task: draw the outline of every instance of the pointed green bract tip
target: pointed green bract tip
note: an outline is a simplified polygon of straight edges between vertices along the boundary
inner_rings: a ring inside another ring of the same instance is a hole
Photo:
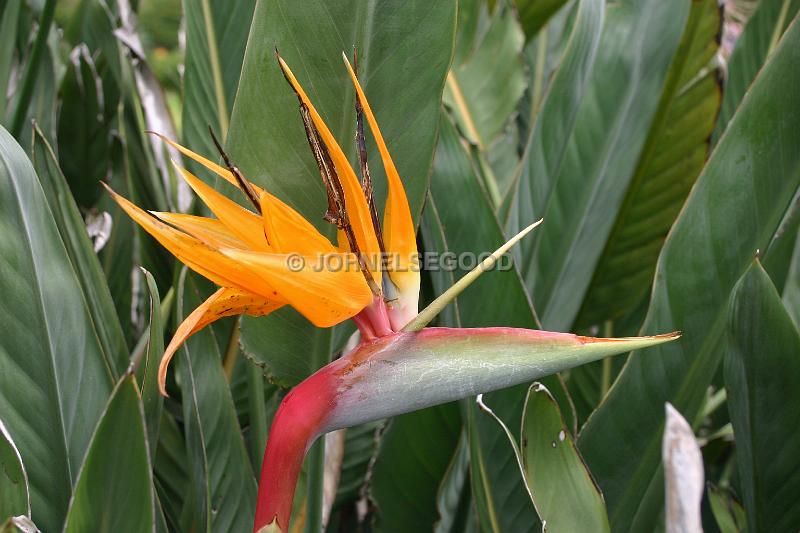
[[[447,290],[432,302],[402,329],[406,332],[419,331],[429,323],[451,302],[484,272],[494,267],[499,258],[524,237],[543,222],[542,218],[522,230],[510,239]]]

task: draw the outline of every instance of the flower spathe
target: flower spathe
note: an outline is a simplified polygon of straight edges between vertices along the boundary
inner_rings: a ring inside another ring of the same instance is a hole
[[[226,316],[245,314],[257,316],[268,314],[284,305],[290,305],[316,326],[329,327],[353,317],[366,337],[382,336],[398,330],[417,313],[420,273],[412,264],[416,257],[415,229],[402,183],[365,95],[352,68],[347,64],[358,98],[374,136],[388,177],[388,192],[382,230],[386,249],[379,244],[380,229],[373,222],[367,197],[346,156],[288,66],[279,58],[282,70],[295,91],[310,120],[306,127],[321,140],[318,147],[325,159],[332,163],[326,185],[330,197],[340,191],[338,211],[328,213],[339,228],[339,244],[333,244],[299,213],[274,195],[247,180],[235,166],[223,167],[168,139],[161,137],[179,151],[235,186],[251,201],[256,210],[247,209],[214,189],[187,170],[175,164],[179,173],[216,218],[164,212],[146,212],[107,187],[113,198],[139,225],[191,269],[218,285],[219,289],[184,320],[166,349],[159,368],[159,388],[164,395],[167,366],[175,352],[188,337],[212,322]],[[391,254],[397,267],[383,275],[381,257]],[[320,260],[343,266],[339,268],[319,268]],[[396,298],[384,301],[385,294],[396,294]]]

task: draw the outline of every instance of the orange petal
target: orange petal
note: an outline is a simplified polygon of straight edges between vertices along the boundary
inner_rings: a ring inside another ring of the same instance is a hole
[[[308,255],[332,253],[338,251],[327,238],[323,235],[309,222],[295,210],[268,192],[264,192],[260,198],[261,207],[265,230],[270,237],[274,252],[283,253],[298,253]]]
[[[418,293],[420,275],[416,263],[417,253],[415,229],[403,184],[400,178],[373,113],[361,86],[345,54],[343,53],[344,60],[379,151],[387,177],[388,187],[388,196],[385,208],[383,234],[388,253],[393,254],[392,261],[396,269],[390,270],[390,277],[401,291],[415,286]]]
[[[261,253],[243,250],[223,249],[223,253],[238,262],[245,263],[278,291],[291,305],[318,327],[329,327],[355,315],[372,302],[372,294],[359,268],[355,255],[351,253],[335,253],[326,255],[322,259],[319,255],[309,256],[289,254]]]
[[[177,350],[186,339],[209,324],[224,317],[242,314],[261,316],[268,314],[282,306],[283,302],[269,300],[255,294],[235,288],[224,287],[219,289],[197,308],[180,324],[165,351],[160,363],[158,371],[158,382],[161,393],[166,396],[165,382],[168,365]]]
[[[228,229],[224,224],[217,219],[186,214],[167,212],[152,212],[156,217],[176,227],[186,233],[200,240],[213,247],[218,248],[222,247],[231,248],[247,248],[248,246]]]
[[[229,170],[198,154],[190,150],[160,134],[155,132],[151,132],[186,156],[207,168],[241,190],[241,188],[235,178]],[[261,194],[264,190],[252,183],[251,184],[257,194]]]
[[[370,212],[359,181],[354,172],[346,156],[330,131],[293,74],[282,58],[278,57],[281,68],[294,89],[308,109],[312,119],[319,132],[322,139],[329,151],[344,191],[346,207],[360,251],[371,258],[380,258],[380,250],[372,224]],[[372,271],[378,287],[381,283],[379,270]],[[370,261],[380,266],[380,261]]]
[[[257,250],[267,251],[271,250],[266,237],[260,216],[246,209],[194,176],[191,172],[175,164],[175,166],[194,191],[217,217],[230,231],[251,247]]]
[[[268,298],[278,297],[275,289],[253,271],[238,263],[207,244],[162,222],[119,195],[107,186],[105,186],[114,199],[130,217],[188,267],[218,285],[241,288]]]

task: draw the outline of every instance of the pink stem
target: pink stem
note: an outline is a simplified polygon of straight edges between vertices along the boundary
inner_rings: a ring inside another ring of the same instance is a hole
[[[257,532],[266,526],[275,523],[280,531],[288,531],[289,523],[298,476],[307,450],[319,435],[328,415],[335,406],[336,377],[323,369],[310,377],[288,393],[280,405],[272,423],[263,459],[253,532]]]
[[[386,305],[381,296],[375,296],[372,303],[352,318],[361,332],[362,341],[366,341],[396,333],[391,326],[390,319]]]
[[[375,332],[372,327],[371,323],[368,317],[364,315],[363,311],[353,317],[353,321],[355,322],[359,330],[361,337],[362,341],[369,341],[375,339],[377,336]]]

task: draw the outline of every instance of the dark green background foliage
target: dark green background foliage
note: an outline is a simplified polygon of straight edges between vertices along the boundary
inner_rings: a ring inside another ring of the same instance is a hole
[[[212,158],[211,125],[247,177],[292,205],[331,237],[334,230],[322,220],[326,194],[303,134],[296,101],[273,57],[277,46],[354,162],[354,94],[339,55],[359,50],[359,75],[409,195],[421,251],[486,253],[538,218],[545,223],[514,250],[514,269],[485,274],[446,308],[433,324],[456,327],[509,326],[618,337],[682,330],[680,341],[586,365],[528,384],[336,432],[314,446],[305,461],[295,500],[293,530],[475,532],[548,531],[649,531],[681,527],[666,512],[661,445],[667,401],[689,422],[702,453],[706,488],[698,510],[705,531],[798,531],[800,488],[797,417],[800,370],[800,208],[800,0],[708,0],[243,0],[1,0],[0,5],[0,391],[0,531],[21,531],[27,519],[42,531],[248,531],[251,527],[263,450],[272,418],[286,391],[339,354],[354,331],[352,324],[318,330],[291,309],[260,318],[223,319],[191,338],[175,357],[165,399],[157,393],[155,373],[166,342],[180,321],[213,290],[135,226],[101,190],[101,180],[147,209],[205,214],[169,164],[172,154],[144,131],[157,130]],[[422,303],[429,302],[466,272],[423,272]],[[366,138],[380,209],[387,186],[373,139]],[[217,181],[193,163],[183,162],[205,179]]]

